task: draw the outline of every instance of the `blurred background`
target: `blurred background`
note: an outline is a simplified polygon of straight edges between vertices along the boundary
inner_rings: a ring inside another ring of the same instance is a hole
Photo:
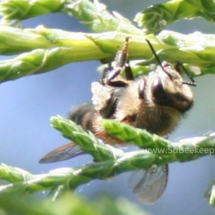
[[[47,172],[56,168],[63,167],[77,166],[92,161],[89,155],[79,157],[72,160],[51,164],[39,164],[38,161],[44,154],[55,148],[68,143],[68,140],[64,138],[50,126],[49,118],[58,114],[67,117],[70,109],[80,104],[90,101],[91,97],[90,87],[92,82],[98,80],[99,76],[96,68],[101,64],[97,61],[89,62],[74,63],[47,73],[23,78],[1,84],[0,91],[1,104],[0,107],[0,128],[1,132],[0,145],[0,162],[13,166],[22,168],[36,174]],[[123,196],[142,207],[144,210],[154,214],[177,215],[202,214],[209,215],[214,214],[214,209],[209,206],[204,194],[207,189],[210,182],[215,178],[214,157],[208,156],[191,162],[181,163],[174,163],[169,166],[169,179],[167,187],[164,193],[157,203],[150,206],[146,206],[137,201],[128,185],[129,173],[123,174],[109,181],[94,181],[77,189],[81,195],[91,198],[101,192],[106,192],[115,196]],[[179,127],[170,136],[170,140],[176,141],[181,138],[191,137],[201,135],[215,130],[215,97],[212,92],[215,90],[215,76],[208,75],[196,79],[197,87],[193,89],[195,96],[195,104],[193,108],[182,121]],[[79,23],[75,18],[60,14],[53,14],[27,20],[22,23],[27,28],[34,28],[41,24],[49,28],[57,28],[69,31],[84,32],[90,32],[87,28]],[[107,5],[109,11],[117,11],[132,21],[136,13],[141,11],[153,4],[166,2],[161,0],[142,1],[138,0],[117,0],[113,1],[103,0],[101,1]],[[204,33],[215,33],[214,25],[202,19],[197,19],[192,21],[182,21],[168,27],[167,29],[187,34],[197,31]]]

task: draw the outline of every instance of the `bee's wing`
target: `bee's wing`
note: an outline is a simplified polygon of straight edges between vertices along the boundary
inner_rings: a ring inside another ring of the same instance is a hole
[[[133,172],[132,173],[130,181],[130,185],[132,188],[134,193],[139,201],[145,204],[152,204],[161,196],[164,191],[167,184],[168,176],[168,165],[158,166],[154,165],[156,166],[153,166],[147,170],[145,170],[141,169]]]
[[[57,148],[50,152],[40,159],[39,163],[50,163],[57,162],[69,159],[75,157],[79,155],[84,154],[84,153],[80,148],[79,146],[73,143],[69,143],[69,144],[64,145],[58,148]]]

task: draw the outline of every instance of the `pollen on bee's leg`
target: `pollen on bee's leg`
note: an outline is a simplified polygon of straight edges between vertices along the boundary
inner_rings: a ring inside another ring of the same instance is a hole
[[[92,98],[92,102],[94,106],[95,110],[99,111],[106,107],[107,103],[111,97],[111,96],[113,92],[113,87],[103,85],[98,82],[93,82],[91,85],[91,91],[93,95]]]

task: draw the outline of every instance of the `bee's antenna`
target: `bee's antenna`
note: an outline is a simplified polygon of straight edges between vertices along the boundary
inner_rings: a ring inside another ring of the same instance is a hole
[[[183,81],[183,84],[186,84],[192,86],[196,86],[195,80],[193,78],[188,72],[181,62],[177,61],[176,62],[180,67],[181,65],[181,67],[187,75],[191,82]]]
[[[194,82],[183,81],[182,83],[185,84],[192,86],[196,86],[196,83]]]
[[[181,62],[177,61],[175,62],[182,68],[189,78],[191,82],[185,81],[183,81],[183,84],[186,84],[192,86],[196,86],[195,80],[190,75],[186,69]],[[149,46],[152,52],[158,63],[161,67],[164,72],[165,72],[165,71],[164,67],[163,67],[161,62],[159,58],[152,45],[148,39],[145,39]]]
[[[152,45],[148,39],[145,39],[149,46],[152,52],[158,63],[161,67],[163,71],[165,71],[159,58]]]

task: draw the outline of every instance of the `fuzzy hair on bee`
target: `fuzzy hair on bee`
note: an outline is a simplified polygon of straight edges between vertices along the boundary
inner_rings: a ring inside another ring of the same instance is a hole
[[[176,127],[185,113],[192,108],[194,100],[190,86],[195,86],[194,80],[190,77],[190,82],[184,81],[181,72],[179,68],[185,69],[178,61],[175,66],[167,62],[161,63],[150,42],[146,40],[159,65],[156,69],[148,74],[148,76],[144,76],[134,79],[128,60],[128,43],[129,39],[127,36],[123,48],[117,54],[115,59],[116,63],[114,67],[109,66],[104,72],[103,77],[100,81],[92,83],[91,90],[93,94],[92,100],[92,104],[85,104],[78,107],[72,111],[69,118],[87,130],[91,131],[97,137],[103,140],[105,143],[113,145],[126,144],[122,141],[109,135],[101,126],[103,118],[111,119],[128,124],[137,128],[146,129],[148,132],[162,136],[169,135]],[[157,200],[163,192],[166,186],[168,175],[168,167],[165,165],[160,167],[148,170],[142,174],[141,179],[136,182],[132,182],[134,192],[141,197],[141,201],[147,204],[151,204]],[[84,153],[80,149],[75,143],[70,143],[54,150],[44,156],[39,163],[49,163],[69,159]],[[125,72],[125,79],[120,76],[123,69]]]
[[[96,109],[101,112],[105,112],[105,109],[114,109],[112,115],[108,117],[121,122],[126,123],[135,127],[145,129],[150,132],[162,136],[167,135],[175,129],[181,118],[193,105],[193,94],[188,84],[185,84],[180,73],[174,69],[170,63],[164,62],[161,67],[159,67],[148,75],[135,80],[126,81],[126,85],[121,93],[118,97],[114,96],[113,91],[109,90],[112,97],[110,95],[104,103],[104,99],[102,87],[107,89],[107,86],[103,86],[97,82],[97,86],[94,82],[91,89],[94,93],[94,107],[99,107],[98,102],[106,104]],[[107,118],[104,113],[102,118]],[[99,129],[94,128],[99,134]],[[113,102],[114,98],[118,102]],[[113,81],[111,85],[115,85]],[[97,122],[94,126],[98,126]],[[118,79],[117,84],[120,83]],[[93,88],[98,88],[97,90]]]
[[[183,84],[183,80],[180,74],[179,74],[173,69],[171,64],[165,63],[163,67],[169,73],[167,74],[159,67],[156,71],[151,72],[148,77],[142,77],[136,81],[132,81],[125,90],[119,100],[115,115],[116,119],[122,122],[125,122],[135,127],[145,129],[150,132],[162,136],[164,136],[172,132],[179,122],[184,113],[192,107],[193,103],[193,95],[191,91],[189,86]]]

